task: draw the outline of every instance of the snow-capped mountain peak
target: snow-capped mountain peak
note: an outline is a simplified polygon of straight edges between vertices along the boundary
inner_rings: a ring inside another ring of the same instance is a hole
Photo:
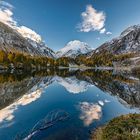
[[[73,40],[75,41],[71,41],[67,43],[65,47],[61,49],[56,53],[56,57],[75,57],[81,54],[85,54],[91,51],[92,49],[87,43],[79,41],[80,40]]]

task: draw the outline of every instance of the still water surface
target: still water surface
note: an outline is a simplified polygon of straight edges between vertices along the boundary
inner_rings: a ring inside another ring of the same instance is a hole
[[[77,70],[76,71],[72,70],[48,70],[44,72],[35,72],[27,74],[18,72],[11,74],[8,73],[0,74],[0,140],[6,140],[23,139],[30,135],[34,127],[38,122],[46,117],[47,121],[51,122],[53,117],[47,117],[48,114],[53,111],[53,115],[58,115],[60,110],[67,113],[69,117],[65,120],[56,122],[52,126],[42,130],[35,134],[31,139],[36,140],[89,140],[90,130],[93,130],[99,126],[103,125],[113,118],[122,114],[135,113],[135,112],[140,113],[140,79],[136,75],[132,75],[123,73],[117,73],[113,71],[99,71],[87,70],[83,71]]]

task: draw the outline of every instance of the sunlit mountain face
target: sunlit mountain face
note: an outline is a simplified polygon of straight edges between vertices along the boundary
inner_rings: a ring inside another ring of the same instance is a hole
[[[67,69],[63,69],[61,70],[50,70],[23,74],[20,72],[16,72],[16,74],[6,73],[1,73],[0,76],[0,131],[0,137],[2,140],[5,138],[10,140],[12,136],[13,140],[18,135],[23,138],[31,136],[30,132],[36,124],[39,121],[45,117],[50,112],[56,109],[61,109],[65,111],[69,114],[69,119],[55,124],[54,121],[51,128],[42,131],[32,136],[32,139],[65,139],[68,135],[72,137],[68,138],[69,140],[77,138],[81,140],[88,139],[89,135],[88,131],[97,127],[103,124],[113,118],[122,114],[134,113],[135,112],[140,112],[139,108],[140,106],[140,80],[138,75],[127,73],[123,73],[112,71],[99,71],[87,70],[83,71],[77,70],[70,71]],[[6,135],[8,131],[9,135]]]

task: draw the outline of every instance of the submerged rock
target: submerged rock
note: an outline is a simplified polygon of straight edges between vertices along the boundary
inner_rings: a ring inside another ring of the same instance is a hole
[[[20,135],[17,135],[15,139],[16,140],[22,140],[20,139],[25,140],[30,140],[38,134],[38,133],[51,127],[54,125],[55,125],[59,122],[66,120],[69,118],[69,114],[68,113],[64,111],[59,109],[60,110],[54,110],[48,113],[45,118],[37,122],[28,134],[27,137],[26,135],[24,139],[24,136]]]

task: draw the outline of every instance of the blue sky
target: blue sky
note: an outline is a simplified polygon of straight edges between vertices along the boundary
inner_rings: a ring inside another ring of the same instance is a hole
[[[9,3],[15,7],[12,9],[13,15],[12,15],[14,19],[18,24],[26,26],[30,28],[40,34],[48,46],[49,47],[54,50],[58,50],[64,47],[66,43],[72,40],[79,40],[88,43],[92,47],[96,48],[101,44],[110,39],[119,35],[123,30],[129,26],[140,23],[140,0],[5,0]]]

